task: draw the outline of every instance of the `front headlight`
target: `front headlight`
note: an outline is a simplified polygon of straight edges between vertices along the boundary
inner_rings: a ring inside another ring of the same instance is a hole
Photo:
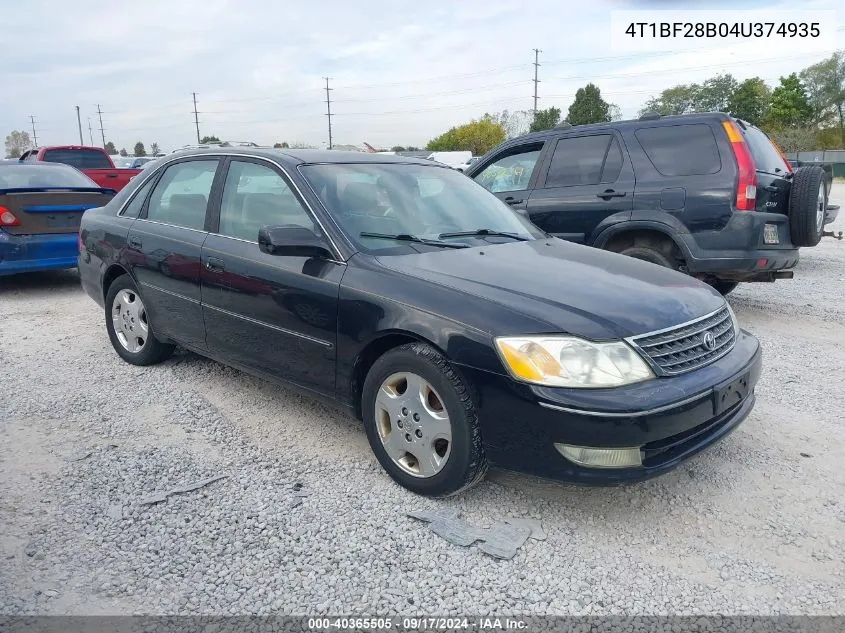
[[[495,339],[496,346],[506,367],[514,378],[526,382],[547,386],[581,388],[604,388],[621,386],[653,378],[654,374],[641,356],[624,342],[596,343],[573,337],[544,335],[540,336],[500,337]]]

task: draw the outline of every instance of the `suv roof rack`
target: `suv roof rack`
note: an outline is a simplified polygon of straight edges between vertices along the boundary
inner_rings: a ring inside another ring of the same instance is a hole
[[[660,119],[662,115],[657,112],[646,112],[639,117],[639,120],[653,120]]]
[[[563,121],[554,126],[554,129],[569,129],[573,127],[571,124],[565,121]]]

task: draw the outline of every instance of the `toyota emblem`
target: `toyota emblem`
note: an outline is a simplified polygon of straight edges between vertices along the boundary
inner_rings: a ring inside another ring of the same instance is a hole
[[[711,351],[716,348],[716,341],[715,337],[712,332],[708,332],[703,333],[702,340],[702,344],[706,350]]]

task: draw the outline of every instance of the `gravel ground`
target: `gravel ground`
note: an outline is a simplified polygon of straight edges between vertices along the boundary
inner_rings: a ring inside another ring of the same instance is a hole
[[[74,272],[23,275],[0,283],[0,614],[248,614],[253,613],[458,614],[496,611],[501,614],[845,614],[845,419],[841,406],[845,361],[845,243],[825,238],[819,247],[804,250],[795,280],[743,286],[730,297],[741,323],[761,339],[767,359],[754,412],[741,428],[720,444],[659,479],[620,489],[585,489],[498,471],[462,497],[441,501],[419,498],[398,487],[380,470],[356,421],[293,393],[192,354],[180,353],[160,367],[137,368],[122,362],[109,346],[100,309],[81,291]],[[405,514],[406,510],[457,509],[468,522],[481,527],[506,516],[541,519],[548,539],[527,541],[511,561],[495,560],[476,549],[451,545]],[[137,505],[142,497],[221,474],[226,478],[155,505]],[[845,206],[845,184],[836,184],[833,197]]]

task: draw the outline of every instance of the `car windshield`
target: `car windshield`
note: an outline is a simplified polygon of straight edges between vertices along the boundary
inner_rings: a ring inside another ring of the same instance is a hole
[[[0,166],[0,189],[40,188],[49,187],[60,187],[85,188],[100,187],[96,183],[82,173],[71,167],[57,164],[53,165],[35,165],[22,163],[20,164],[4,165]]]
[[[399,254],[417,250],[437,248],[436,244],[408,241],[408,236],[434,242],[478,244],[480,240],[491,243],[513,242],[515,238],[502,233],[525,239],[542,238],[543,233],[483,188],[459,172],[439,167],[426,165],[373,163],[369,164],[323,164],[302,166],[300,170],[343,231],[364,251],[382,254]],[[443,235],[479,232],[479,235]],[[377,234],[381,237],[361,236],[362,233]],[[396,241],[384,238],[391,235],[397,236]]]

